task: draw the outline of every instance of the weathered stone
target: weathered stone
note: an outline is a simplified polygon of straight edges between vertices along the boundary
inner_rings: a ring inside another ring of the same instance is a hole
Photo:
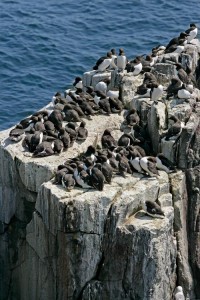
[[[193,169],[189,169],[186,174],[187,176],[187,191],[189,196],[188,199],[188,211],[187,218],[188,234],[188,238],[189,242],[188,244],[189,258],[193,275],[194,283],[195,294],[197,295],[197,298],[199,298],[200,292],[200,288],[199,284],[200,280],[200,198],[199,194],[200,180],[200,170],[199,166]]]
[[[156,77],[158,82],[163,85],[167,85],[171,82],[171,78],[175,76],[176,76],[177,72],[176,71],[176,66],[174,64],[168,63],[156,63],[154,67],[152,72]]]
[[[184,291],[184,295],[190,299],[194,298],[194,285],[190,266],[189,262],[188,247],[188,237],[189,233],[187,230],[188,201],[188,197],[186,187],[186,181],[185,174],[180,171],[179,173],[173,174],[170,175],[171,186],[174,206],[174,230],[176,238],[177,244],[177,273],[178,285],[182,286]]]
[[[159,153],[160,151],[160,141],[161,135],[164,129],[166,129],[166,107],[164,103],[159,101],[158,102],[151,105],[151,108],[148,115],[148,128],[152,143],[153,149],[153,150],[155,153]]]

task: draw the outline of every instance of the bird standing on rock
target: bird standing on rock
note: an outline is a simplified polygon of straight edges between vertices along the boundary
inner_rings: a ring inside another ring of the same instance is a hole
[[[140,120],[140,118],[136,110],[137,109],[132,108],[134,109],[129,110],[125,118],[128,126],[130,127],[136,125],[134,124],[138,124]]]
[[[84,121],[82,121],[78,129],[77,130],[77,140],[80,141],[85,141],[88,135],[88,130],[85,128],[86,124]]]
[[[169,116],[169,121],[172,121],[173,123],[172,125],[168,130],[165,136],[165,139],[166,141],[171,140],[177,139],[180,135],[182,131],[182,130],[184,127],[184,123],[180,121],[177,117],[173,116],[171,116],[170,118]]]
[[[157,82],[153,83],[152,82],[150,96],[151,101],[155,101],[155,102],[159,100],[162,95],[163,91],[163,87],[162,85],[157,83]]]
[[[94,67],[93,66],[93,70],[98,70],[96,71],[102,72],[106,71],[107,67],[108,69],[111,64],[112,60],[112,52],[107,52],[107,56],[102,57],[98,60],[97,61]]]
[[[111,134],[111,131],[108,129],[106,129],[103,134],[101,139],[102,147],[104,148],[108,148],[108,149],[113,147],[117,147],[117,142],[113,137]]]
[[[189,43],[195,38],[196,38],[198,31],[198,30],[197,26],[193,23],[191,23],[190,26],[190,28],[185,31],[189,36],[188,35],[187,42]]]
[[[158,169],[157,171],[156,164],[156,159],[155,157],[147,156],[146,157],[142,157],[140,160],[140,165],[143,170],[151,177],[159,176]]]
[[[23,137],[25,132],[22,125],[20,124],[19,124],[15,126],[16,127],[12,129],[9,133],[9,138],[11,141],[20,142],[18,141],[22,140]]]
[[[147,215],[148,215],[154,218],[162,218],[162,220],[165,216],[165,215],[160,206],[155,202],[147,200],[148,201],[141,201],[142,206]]]
[[[121,71],[123,72],[125,70],[127,62],[127,59],[124,51],[121,47],[119,50],[119,53],[117,57],[117,67],[119,72]]]

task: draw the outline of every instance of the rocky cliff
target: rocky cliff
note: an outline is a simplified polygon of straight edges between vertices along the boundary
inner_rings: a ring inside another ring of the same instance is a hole
[[[32,300],[37,299],[59,300],[68,299],[86,300],[115,299],[156,300],[160,299],[171,300],[176,286],[181,284],[187,299],[200,299],[200,201],[199,197],[200,181],[200,124],[199,120],[200,110],[200,93],[196,87],[190,100],[177,99],[167,100],[163,97],[162,101],[151,103],[150,99],[135,96],[136,87],[142,82],[144,75],[135,76],[126,72],[118,74],[113,71],[100,76],[111,76],[113,86],[119,86],[124,103],[129,107],[134,106],[139,111],[143,124],[147,124],[155,153],[162,152],[173,161],[177,162],[177,171],[171,175],[159,170],[159,177],[148,178],[138,173],[125,177],[115,176],[111,185],[106,185],[103,191],[75,189],[68,193],[62,186],[52,184],[56,167],[68,158],[73,157],[86,149],[107,128],[111,129],[114,136],[118,137],[123,133],[120,131],[123,115],[97,116],[86,122],[90,137],[81,145],[77,143],[66,152],[44,158],[33,158],[24,149],[21,143],[11,143],[8,138],[9,130],[0,133],[1,144],[0,149],[0,261],[0,299]],[[200,49],[199,42],[195,40],[195,45],[188,45],[184,54],[161,55],[153,71],[158,81],[167,87],[171,78],[176,75],[175,67],[167,60],[176,59],[191,66],[197,75]],[[161,137],[168,125],[168,116],[173,114],[186,121],[178,145],[173,141],[161,141]],[[159,201],[165,213],[165,219],[150,218],[141,209],[141,200]],[[83,76],[88,86],[100,80],[88,73]]]

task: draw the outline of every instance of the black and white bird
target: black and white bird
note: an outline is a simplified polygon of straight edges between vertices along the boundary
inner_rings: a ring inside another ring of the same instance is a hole
[[[133,174],[132,173],[132,171],[130,166],[129,163],[128,159],[123,154],[117,153],[116,158],[116,159],[119,163],[118,164],[119,175],[120,175],[125,178],[126,177],[125,173]]]
[[[124,51],[121,47],[119,50],[119,53],[117,57],[117,65],[118,71],[122,71],[123,72],[125,70],[127,62],[127,59]]]
[[[181,88],[178,90],[178,95],[177,93],[178,97],[178,98],[183,99],[189,99],[193,96],[192,95],[186,88],[185,84],[183,84]]]
[[[150,97],[151,101],[156,101],[154,102],[158,101],[161,97],[163,93],[163,85],[159,84],[156,82],[155,82],[151,84],[151,88]]]
[[[113,49],[111,49],[112,57],[112,59],[110,67],[112,69],[117,69],[117,64],[116,66],[117,62],[117,56],[116,51],[113,47]]]
[[[90,175],[91,179],[91,183],[93,187],[100,191],[103,191],[104,186],[105,178],[102,172],[99,168],[100,167],[101,169],[101,164],[97,164],[91,169],[90,173],[91,173]]]
[[[185,300],[185,297],[183,292],[183,288],[181,286],[177,286],[174,292],[174,300]]]
[[[125,117],[125,119],[127,123],[127,125],[131,127],[131,126],[135,126],[134,125],[139,123],[140,119],[140,118],[136,110],[137,109],[132,108],[134,109],[129,110]]]
[[[110,130],[108,129],[106,129],[103,134],[101,139],[102,147],[104,148],[108,148],[108,149],[110,148],[117,147],[117,142],[112,135]]]
[[[185,44],[187,44],[187,42],[188,34],[185,32],[181,32],[179,36],[180,37],[176,37],[170,40],[170,41],[166,47],[165,51],[173,45],[177,44],[175,45],[177,45],[180,39],[184,39],[185,40]]]
[[[93,188],[91,187],[93,186],[89,185],[89,177],[90,177],[88,173],[84,170],[84,166],[83,163],[80,162],[77,166],[74,171],[74,177],[78,185],[85,189]]]
[[[63,143],[64,150],[67,150],[71,145],[71,141],[69,133],[66,132],[65,128],[61,128],[58,134],[58,137]]]
[[[166,141],[171,140],[176,140],[181,134],[182,130],[184,127],[184,123],[179,120],[176,116],[170,116],[168,120],[172,122],[172,126],[170,127],[165,135],[165,139]]]
[[[167,95],[166,99],[169,99],[171,97],[176,97],[178,93],[178,92],[181,88],[182,86],[182,82],[179,78],[175,77],[172,77],[171,80],[171,82],[167,88]]]
[[[44,141],[40,143],[36,146],[36,148],[33,153],[33,156],[38,157],[44,157],[49,156],[54,154],[54,142],[50,142]]]
[[[96,70],[100,72],[103,72],[110,67],[112,60],[112,52],[107,52],[107,55],[98,59],[94,67],[93,66],[93,70]]]
[[[188,35],[187,42],[189,43],[194,39],[196,38],[198,31],[198,30],[197,26],[193,23],[191,23],[190,26],[190,28],[185,31],[189,36]]]
[[[83,87],[82,78],[80,77],[75,77],[75,79],[73,83],[73,86],[77,89],[81,89],[82,91]]]
[[[181,83],[187,84],[189,83],[189,79],[187,74],[182,65],[183,64],[178,63],[174,64],[176,65],[177,74],[178,78],[183,82]]]
[[[136,76],[140,74],[142,70],[143,67],[142,64],[140,57],[136,58],[134,60],[127,64],[126,69],[128,73],[131,72],[132,72],[133,76]]]
[[[101,162],[101,170],[105,178],[105,182],[108,182],[106,183],[111,184],[111,182],[113,175],[113,171],[112,167],[109,162],[108,158],[106,156],[102,155],[100,158]]]
[[[164,212],[163,211],[159,205],[155,202],[147,200],[148,201],[143,201],[143,200],[140,202],[143,208],[147,215],[148,215],[154,218],[162,218],[162,220],[165,216]]]
[[[25,132],[22,125],[20,124],[19,124],[15,126],[16,127],[12,129],[9,133],[9,138],[11,141],[18,142],[24,137]]]
[[[162,170],[166,172],[166,173],[170,173],[174,171],[175,169],[175,165],[167,158],[161,153],[159,153],[158,155],[157,153],[156,160],[156,167],[160,170]]]
[[[86,124],[85,121],[82,121],[78,129],[77,130],[77,138],[75,138],[79,141],[85,141],[88,135],[88,131],[86,127],[85,128]]]
[[[98,82],[95,86],[95,91],[100,91],[104,93],[105,95],[107,92],[108,86],[110,83],[110,78],[106,78]]]
[[[145,156],[147,157],[142,157],[140,160],[140,165],[143,170],[151,177],[159,176],[158,169],[157,171],[156,164],[156,158],[151,156]]]
[[[62,185],[69,193],[74,187],[76,182],[75,181],[73,174],[64,174],[62,177]]]

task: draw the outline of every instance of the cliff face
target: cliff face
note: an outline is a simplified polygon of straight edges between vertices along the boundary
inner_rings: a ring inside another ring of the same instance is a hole
[[[90,135],[82,145],[75,143],[73,147],[60,155],[43,158],[33,158],[23,149],[21,142],[14,144],[8,140],[9,130],[0,133],[1,144],[0,151],[0,221],[0,299],[50,299],[54,300],[71,299],[97,300],[104,299],[160,299],[171,300],[176,285],[181,285],[187,299],[200,299],[200,254],[199,250],[200,212],[200,201],[199,196],[200,180],[199,157],[200,153],[199,90],[195,89],[193,99],[187,102],[180,99],[176,99],[151,104],[150,99],[134,97],[136,87],[143,81],[143,74],[136,77],[126,73],[118,75],[111,73],[100,76],[111,76],[113,85],[120,85],[123,100],[129,106],[135,106],[140,113],[142,123],[147,124],[155,152],[162,152],[170,159],[177,162],[179,170],[169,175],[159,170],[160,177],[156,178],[147,178],[137,173],[125,177],[115,176],[111,185],[105,185],[103,192],[76,188],[70,192],[66,192],[62,187],[53,184],[54,169],[68,158],[73,157],[83,151],[107,128],[111,129],[114,136],[118,137],[122,134],[120,127],[123,120],[123,115],[96,116],[86,124]],[[178,115],[181,120],[188,118],[179,141],[179,147],[175,147],[173,142],[160,142],[161,133],[167,128],[168,114]],[[171,77],[176,74],[174,66],[166,62],[168,55],[159,58],[159,62],[155,66],[154,72],[159,81],[167,86]],[[154,219],[141,212],[141,200],[160,201],[161,206],[165,213],[165,219]],[[194,71],[198,66],[199,48],[198,43],[197,46],[188,45],[187,53],[179,55],[182,62],[187,58]],[[88,86],[99,79],[87,72],[84,78]]]

